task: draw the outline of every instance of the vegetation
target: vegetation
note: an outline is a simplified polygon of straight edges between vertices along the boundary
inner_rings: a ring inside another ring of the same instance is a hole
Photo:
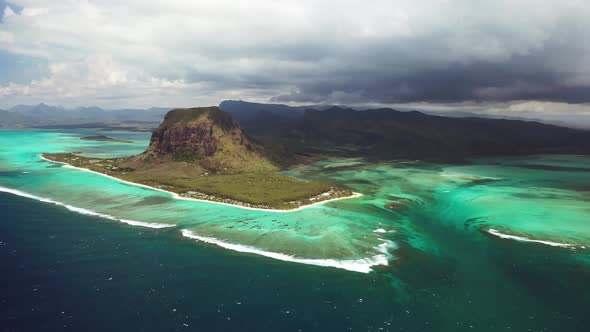
[[[279,143],[292,151],[291,155],[298,155],[350,157],[364,157],[377,160],[398,159],[402,158],[443,161],[448,162],[463,162],[467,157],[487,155],[519,155],[549,153],[580,154],[590,154],[590,131],[562,127],[530,121],[467,117],[457,118],[430,115],[414,111],[402,112],[391,109],[376,109],[360,111],[338,107],[319,110],[307,109],[303,111],[282,105],[282,111],[267,112],[268,105],[238,102],[224,103],[234,116],[245,118],[240,124],[248,133],[261,142]],[[284,113],[291,113],[297,116],[287,117]]]
[[[73,154],[43,154],[47,159],[98,172],[124,180],[173,192],[185,197],[215,201],[250,207],[280,209],[292,209],[305,205],[331,199],[350,196],[353,192],[329,184],[309,182],[288,177],[277,173],[279,167],[274,159],[268,156],[280,156],[282,152],[269,149],[250,139],[242,130],[232,116],[216,107],[171,110],[167,113],[161,125],[153,132],[149,146],[144,153],[133,157],[104,159],[89,158]],[[105,136],[87,138],[89,139],[114,140]]]
[[[198,154],[185,151],[177,151],[179,152],[174,152],[172,155],[172,159],[175,161],[184,161],[188,162],[200,160],[201,156]]]
[[[279,170],[274,161],[267,157],[266,149],[249,138],[242,130],[232,116],[216,107],[205,107],[173,110],[167,113],[161,125],[153,132],[150,144],[147,150],[135,159],[140,160],[149,160],[157,162],[169,161],[176,162],[193,162],[197,165],[210,170],[226,173],[267,172]]]
[[[155,163],[148,167],[133,168],[128,166],[132,158],[120,158],[104,159],[90,158],[68,153],[48,154],[42,156],[47,159],[98,172],[124,180],[174,192],[184,197],[221,202],[249,207],[276,209],[291,209],[325,200],[349,196],[353,193],[349,190],[325,183],[309,182],[281,175],[275,172],[254,172],[235,174],[211,173],[206,169],[187,162],[175,162]]]

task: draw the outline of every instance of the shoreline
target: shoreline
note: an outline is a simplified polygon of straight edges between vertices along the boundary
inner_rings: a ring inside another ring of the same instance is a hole
[[[74,166],[65,162],[56,161],[46,158],[41,154],[38,156],[43,160],[50,162],[64,165],[64,167],[88,172],[100,175],[127,184],[154,190],[167,193],[171,195],[176,199],[217,204],[239,208],[256,211],[279,213],[297,212],[310,207],[321,205],[334,201],[361,197],[364,196],[360,193],[353,192],[352,195],[344,197],[339,197],[303,205],[292,209],[272,209],[249,207],[236,204],[193,198],[181,196],[180,194],[171,191],[125,180],[99,172],[84,168]]]
[[[269,251],[249,245],[228,242],[224,240],[211,237],[198,235],[187,229],[180,229],[181,236],[195,241],[213,245],[232,251],[265,257],[286,262],[307,265],[336,268],[352,272],[367,273],[373,272],[373,266],[388,266],[392,256],[389,252],[389,249],[397,247],[393,241],[382,239],[378,240],[384,241],[373,248],[378,252],[374,256],[352,259],[318,258],[304,258],[284,253]],[[158,230],[162,229],[179,227],[175,224],[153,223],[119,218],[111,215],[84,208],[77,207],[58,201],[19,190],[0,186],[0,193],[6,193],[62,207],[72,212],[105,219],[118,222],[132,226],[144,227]]]

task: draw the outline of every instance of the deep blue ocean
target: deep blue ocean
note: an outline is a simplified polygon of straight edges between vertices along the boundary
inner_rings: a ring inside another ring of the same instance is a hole
[[[0,326],[2,331],[50,331],[57,330],[82,331],[313,331],[378,330],[377,326],[399,331],[401,326],[390,326],[394,321],[406,328],[424,328],[436,322],[412,318],[412,306],[400,307],[385,278],[332,269],[290,263],[237,253],[214,247],[196,249],[193,243],[180,240],[177,232],[137,228],[99,218],[77,214],[59,207],[0,192],[0,262]]]
[[[444,261],[434,266],[426,257],[415,257],[412,264],[402,265],[401,278],[411,282],[412,289],[397,289],[394,282],[382,274],[360,274],[334,269],[281,262],[211,247],[196,250],[192,242],[180,241],[175,231],[140,229],[99,218],[77,214],[58,207],[4,193],[0,193],[0,315],[0,330],[7,331],[403,331],[588,331],[590,294],[587,286],[590,276],[587,266],[558,262],[550,251],[509,255],[510,247],[492,256],[507,275],[518,280],[519,290],[482,279],[479,285],[464,286],[455,262]]]

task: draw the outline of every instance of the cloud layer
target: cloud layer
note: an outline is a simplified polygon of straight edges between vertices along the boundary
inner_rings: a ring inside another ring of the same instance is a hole
[[[37,60],[46,67],[31,82],[6,82],[0,86],[0,105],[43,101],[62,104],[137,107],[161,105],[178,106],[216,104],[223,99],[237,98],[253,100],[299,103],[447,103],[474,102],[497,103],[527,100],[568,103],[588,103],[590,99],[590,6],[587,1],[567,0],[474,1],[466,0],[394,1],[309,0],[291,1],[168,0],[164,1],[64,0],[60,1],[16,0],[4,9],[0,26],[0,50]],[[0,59],[0,66],[16,66],[12,63]]]

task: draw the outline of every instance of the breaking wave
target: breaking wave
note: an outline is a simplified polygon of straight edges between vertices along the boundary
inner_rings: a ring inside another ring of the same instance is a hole
[[[543,244],[556,247],[571,248],[575,247],[575,245],[574,244],[554,242],[550,241],[538,240],[528,238],[520,236],[505,234],[495,229],[488,229],[488,233],[505,239],[511,239],[523,242],[531,242]]]
[[[279,260],[304,264],[338,268],[350,271],[364,273],[368,273],[372,271],[372,267],[380,265],[387,266],[390,256],[387,250],[391,247],[396,247],[392,241],[383,240],[385,241],[375,248],[381,253],[369,258],[354,259],[348,260],[300,258],[288,254],[266,251],[252,246],[236,244],[223,241],[215,238],[202,236],[198,235],[187,229],[181,230],[183,236],[189,238],[215,245],[231,250],[241,252],[255,254]]]
[[[153,223],[123,219],[117,218],[111,215],[101,213],[97,212],[87,209],[73,206],[60,202],[51,199],[33,195],[19,190],[4,187],[0,187],[0,192],[3,192],[43,202],[59,206],[64,207],[70,211],[86,215],[94,216],[103,218],[124,223],[133,226],[138,226],[158,229],[162,228],[175,227],[175,224]]]

